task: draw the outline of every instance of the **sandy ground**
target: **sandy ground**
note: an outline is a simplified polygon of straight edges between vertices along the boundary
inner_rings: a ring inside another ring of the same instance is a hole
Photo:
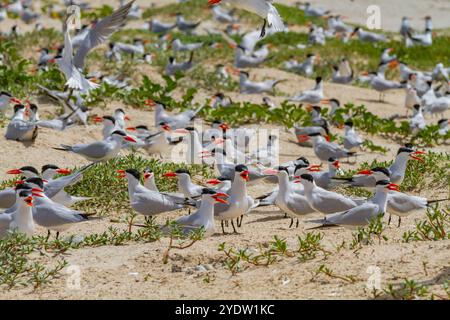
[[[363,299],[372,297],[365,287],[374,267],[380,268],[381,287],[385,288],[388,283],[402,283],[404,278],[410,278],[430,287],[430,291],[442,293],[442,285],[449,277],[450,241],[401,243],[402,232],[414,229],[414,222],[423,217],[419,214],[405,218],[401,227],[390,224],[385,234],[390,241],[365,247],[357,252],[336,249],[342,242],[351,243],[352,232],[341,228],[324,230],[324,245],[334,253],[326,258],[320,255],[314,260],[303,263],[294,258],[285,258],[269,267],[259,267],[242,264],[249,268],[233,277],[223,265],[224,254],[218,251],[219,244],[224,242],[236,248],[255,248],[268,242],[276,235],[287,240],[290,248],[295,249],[298,235],[304,235],[305,229],[312,226],[302,219],[298,229],[288,229],[289,221],[274,207],[267,207],[248,214],[238,234],[220,234],[220,224],[216,225],[217,234],[198,243],[186,250],[173,250],[167,265],[162,264],[162,256],[168,244],[168,239],[148,244],[129,244],[117,247],[109,246],[71,250],[63,257],[72,265],[78,266],[81,271],[81,287],[77,289],[68,288],[69,275],[65,274],[44,289],[36,291],[26,288],[0,292],[0,298],[7,299],[121,299],[198,299]],[[1,139],[0,143],[4,156],[0,163],[0,179],[7,179],[6,170],[24,165],[40,166],[49,163],[70,167],[87,163],[82,158],[50,149],[62,143],[69,144],[94,141],[100,138],[100,126],[91,125],[85,128],[75,128],[59,134],[45,129],[41,130],[35,144],[30,146]],[[381,116],[403,112],[404,91],[389,92],[384,103],[378,103],[378,94],[373,90],[326,83],[325,96],[338,98],[342,103],[351,102],[366,105],[371,112]],[[252,75],[258,79],[269,77],[288,79],[277,88],[288,96],[313,86],[312,80],[274,69],[262,68],[253,71]],[[269,128],[280,129],[281,145],[280,161],[285,161],[301,156],[317,161],[311,148],[298,147],[292,134],[274,126],[263,126]],[[119,228],[125,228],[125,224],[114,224],[109,221],[118,214],[111,212],[109,216],[74,226],[65,235],[100,233],[112,225]],[[364,153],[359,161],[391,160],[400,145],[377,137],[371,137],[374,143],[389,148],[388,154]],[[125,108],[132,118],[130,125],[153,124],[152,112]],[[321,275],[314,277],[314,273],[323,263],[336,274],[355,277],[358,281],[351,283]],[[249,187],[251,195],[257,196],[267,192],[272,186],[266,183]],[[433,198],[446,197],[447,190],[424,190],[421,195]],[[261,102],[261,96],[230,94],[235,100]],[[53,113],[55,105],[43,102],[39,104],[45,115]],[[104,110],[95,107],[93,112],[101,115],[110,113],[119,105],[115,103]],[[159,222],[186,214],[182,209],[159,218]],[[199,102],[211,94],[201,91],[196,98]],[[432,149],[450,152],[450,147],[444,146]],[[50,262],[52,257],[42,257]],[[349,168],[349,164],[344,164],[344,169]]]

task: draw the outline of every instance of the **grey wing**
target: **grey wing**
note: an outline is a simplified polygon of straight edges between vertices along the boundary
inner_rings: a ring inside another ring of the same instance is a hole
[[[297,214],[305,214],[314,213],[315,211],[309,204],[307,201],[306,197],[300,195],[295,193],[294,192],[291,201],[286,202],[288,209]]]
[[[134,194],[134,198],[131,204],[134,209],[142,214],[147,215],[152,215],[156,214],[175,210],[179,209],[184,206],[175,202],[174,202],[172,198],[158,193],[149,191],[151,192],[140,192]]]
[[[7,214],[4,213],[0,214],[0,233],[2,230],[6,230],[5,231],[8,229],[13,217],[11,214]]]
[[[72,148],[75,153],[78,153],[89,157],[90,158],[96,159],[100,159],[104,157],[110,150],[109,146],[106,142],[102,141],[98,141],[100,142],[95,142],[91,144],[77,145],[73,146]]]
[[[33,210],[33,217],[36,222],[40,225],[44,227],[54,227],[61,226],[67,224],[79,222],[86,220],[81,215],[80,217],[81,212],[75,211],[58,204],[52,202],[52,205],[42,205],[36,206]]]
[[[348,210],[356,206],[356,203],[352,200],[341,195],[333,192],[329,192],[323,189],[323,192],[319,192],[315,193],[314,198],[314,207],[318,209],[321,212],[328,214]]]
[[[95,25],[94,29],[91,29],[84,39],[74,58],[74,65],[78,68],[83,68],[85,58],[89,51],[102,43],[122,25],[126,20],[127,16],[134,1],[131,2],[115,11],[113,14],[103,19]]]
[[[7,139],[12,139],[14,140],[22,138],[23,136],[32,130],[33,130],[37,127],[34,123],[23,121],[13,121],[11,122],[10,122],[7,128],[6,135],[5,135]]]
[[[427,204],[427,199],[422,197],[412,196],[398,192],[393,193],[389,193],[388,195],[387,210],[400,214],[405,213],[403,214],[412,213],[413,211],[420,210],[426,208]]]
[[[76,173],[66,176],[62,177],[58,179],[49,181],[47,185],[46,184],[44,189],[47,196],[47,197],[51,198],[57,194],[60,191],[66,187],[70,185],[74,184],[82,179],[83,176],[81,172],[76,172]]]
[[[345,212],[341,212],[330,215],[326,217],[326,222],[333,224],[338,224],[352,226],[363,226],[369,223],[371,218],[376,216],[379,212],[379,206],[372,203],[367,203],[352,209]]]

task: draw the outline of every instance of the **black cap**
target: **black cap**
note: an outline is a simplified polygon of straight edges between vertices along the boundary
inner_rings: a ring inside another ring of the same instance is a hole
[[[301,177],[301,179],[306,180],[312,183],[314,180],[312,175],[308,174],[303,174],[299,177]]]
[[[139,171],[138,171],[135,169],[128,169],[126,170],[125,171],[125,172],[130,174],[134,176],[137,180],[140,180],[140,175]]]

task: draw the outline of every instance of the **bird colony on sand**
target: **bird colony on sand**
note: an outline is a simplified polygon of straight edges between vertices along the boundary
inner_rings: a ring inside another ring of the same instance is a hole
[[[234,130],[218,118],[211,127],[215,132],[206,139],[191,123],[204,107],[171,114],[163,102],[148,99],[147,106],[154,108],[154,131],[146,125],[127,127],[128,116],[123,109],[117,109],[113,115],[97,116],[92,120],[103,125],[102,140],[83,144],[53,146],[57,150],[74,154],[91,162],[75,172],[52,165],[45,165],[40,172],[32,165],[7,171],[22,177],[15,186],[0,191],[0,237],[14,230],[30,235],[35,234],[35,223],[58,235],[74,224],[88,220],[90,215],[70,208],[88,198],[72,196],[64,190],[83,179],[83,173],[98,164],[118,157],[123,150],[143,150],[152,156],[162,158],[177,144],[187,142],[188,163],[205,163],[212,159],[218,177],[208,180],[208,187],[197,184],[192,178],[189,170],[181,169],[163,174],[165,178],[177,180],[177,193],[159,192],[151,167],[141,172],[132,167],[117,173],[127,181],[129,201],[133,210],[147,218],[158,216],[183,208],[192,208],[189,215],[183,216],[176,221],[186,233],[202,228],[208,236],[216,231],[216,222],[220,222],[222,231],[231,226],[234,232],[243,223],[244,217],[259,207],[272,205],[277,207],[290,218],[290,227],[311,214],[322,213],[323,219],[306,221],[317,227],[342,226],[351,228],[363,227],[381,214],[390,213],[401,218],[426,209],[433,203],[446,200],[430,200],[400,192],[409,161],[424,161],[420,156],[426,152],[409,143],[399,148],[391,166],[361,171],[350,178],[339,178],[341,159],[358,158],[363,142],[349,116],[343,124],[329,124],[319,104],[330,104],[332,114],[340,108],[339,100],[325,97],[323,77],[316,77],[314,87],[285,99],[291,102],[308,105],[312,125],[308,127],[295,126],[294,131],[299,144],[313,149],[315,158],[328,166],[325,172],[309,158],[301,157],[275,166],[277,136],[270,136],[267,145],[250,154],[238,148],[238,140],[243,138],[245,146],[254,133],[243,126]],[[44,72],[55,62],[65,79],[63,91],[51,90],[39,84],[41,90],[64,107],[64,114],[51,120],[40,120],[36,103],[21,100],[6,92],[0,94],[0,113],[14,113],[6,127],[5,139],[21,142],[35,142],[42,128],[61,132],[88,123],[89,109],[85,107],[85,99],[99,87],[98,80],[123,89],[131,85],[117,76],[92,76],[86,74],[86,59],[95,48],[108,42],[109,37],[132,19],[141,19],[141,8],[133,1],[123,4],[110,15],[74,33],[67,19],[63,19],[63,42],[55,55],[45,48],[41,50],[37,68]],[[270,58],[270,44],[256,49],[257,42],[269,35],[276,36],[288,30],[271,0],[205,0],[205,5],[209,4],[215,21],[227,25],[227,31],[221,34],[235,51],[234,67],[219,65],[216,72],[223,78],[239,75],[239,90],[241,94],[273,93],[276,86],[285,80],[253,81],[246,69],[258,67]],[[334,65],[331,82],[348,84],[358,80],[379,92],[381,101],[388,90],[403,88],[406,92],[405,107],[413,112],[410,122],[411,131],[416,132],[426,128],[425,115],[443,115],[450,107],[449,82],[449,68],[440,63],[431,72],[414,70],[394,56],[390,47],[381,52],[378,70],[360,75],[356,80],[350,59],[343,58],[338,65]],[[159,51],[190,52],[187,60],[179,61],[171,55],[163,72],[168,76],[186,72],[193,67],[195,52],[208,44],[220,50],[218,44],[188,43],[170,37],[173,29],[192,34],[204,21],[188,21],[180,13],[173,24],[153,19],[145,25],[145,31],[160,34]],[[349,25],[338,15],[333,16],[327,11],[307,4],[302,7],[306,17],[324,17],[327,21],[327,29],[310,24],[307,45],[325,45],[329,39],[338,38],[346,44],[352,39],[373,44],[387,42],[386,36]],[[146,52],[146,41],[135,39],[132,43],[109,42],[106,58],[119,62],[128,56],[150,65],[154,56]],[[424,51],[433,46],[432,20],[427,16],[424,34],[413,31],[408,18],[402,20],[400,33],[406,48],[422,45]],[[226,8],[227,3],[255,14],[261,18],[261,29],[244,34],[239,45],[232,40],[238,19],[234,11]],[[16,1],[6,6],[0,4],[0,22],[6,18],[5,13],[16,13],[24,22],[39,21],[39,14],[31,10],[30,1]],[[308,76],[313,74],[319,55],[309,54],[303,62],[292,59],[285,62],[284,69]],[[333,190],[338,184],[368,188],[374,192],[370,198],[346,196]],[[344,126],[345,130],[342,145],[329,141],[330,125]],[[249,196],[248,185],[260,182],[267,183],[267,193],[257,198]],[[233,102],[221,92],[214,95],[212,108],[226,108]],[[402,82],[385,79],[386,70],[399,68]],[[449,120],[441,119],[438,123],[441,136],[447,135]],[[266,95],[263,102],[272,111],[278,106]],[[15,26],[5,37],[14,37],[19,32]],[[77,3],[83,10],[90,3]],[[76,1],[63,1],[68,5]]]

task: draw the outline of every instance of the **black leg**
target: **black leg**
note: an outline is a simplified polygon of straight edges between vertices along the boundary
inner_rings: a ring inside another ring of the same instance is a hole
[[[51,235],[51,231],[49,229],[48,232],[46,239],[46,241],[47,243]]]
[[[234,221],[232,220],[231,219],[231,223],[233,230],[234,233],[238,233],[237,232],[234,225]]]
[[[297,229],[299,225],[299,221],[297,217],[296,223],[296,227]]]
[[[294,220],[295,219],[291,218],[291,222],[290,223],[289,228],[291,228],[294,222]]]
[[[284,218],[288,218],[287,213],[285,213]]]
[[[58,230],[56,234],[56,238],[58,241],[59,237],[59,233],[60,234]]]
[[[401,218],[399,215],[398,226],[399,228],[401,224]]]
[[[392,217],[391,213],[389,216],[388,223],[388,225],[390,225]]]
[[[225,234],[224,225],[224,220],[221,221],[221,226],[223,234]]]
[[[265,36],[266,32],[266,27],[267,21],[268,20],[264,19],[264,23],[262,28],[261,31],[260,38],[263,38]]]

